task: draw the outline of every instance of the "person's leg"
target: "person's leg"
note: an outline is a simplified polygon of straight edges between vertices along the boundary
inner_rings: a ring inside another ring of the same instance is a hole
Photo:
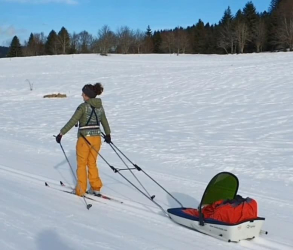
[[[87,173],[86,168],[90,151],[90,147],[84,139],[85,138],[79,137],[76,146],[77,167],[77,177],[76,194],[80,196],[84,195],[87,189]]]
[[[96,191],[100,191],[103,185],[99,175],[99,173],[97,165],[97,156],[101,146],[101,137],[99,136],[90,136],[92,137],[87,137],[92,146],[92,147],[88,156],[88,163],[87,161],[88,169],[88,174],[89,180],[92,190]]]

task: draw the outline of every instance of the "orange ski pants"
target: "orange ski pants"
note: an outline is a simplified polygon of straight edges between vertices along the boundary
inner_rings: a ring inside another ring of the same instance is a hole
[[[76,146],[77,168],[77,177],[76,194],[80,196],[84,195],[87,189],[87,171],[88,175],[89,182],[93,190],[99,191],[103,185],[101,179],[100,179],[96,161],[97,161],[97,156],[101,146],[101,136],[89,136],[85,138],[90,142],[91,146],[89,145],[83,137],[79,137]],[[88,171],[86,170],[88,166]]]

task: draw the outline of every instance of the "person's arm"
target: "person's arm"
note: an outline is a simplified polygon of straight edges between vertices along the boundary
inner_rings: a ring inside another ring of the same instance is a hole
[[[105,112],[104,108],[102,114],[101,119],[101,123],[103,127],[104,131],[106,135],[110,135],[111,133],[110,127],[105,113]]]
[[[60,129],[60,134],[63,135],[65,134],[79,121],[83,114],[83,106],[81,103],[81,106],[80,104],[71,118],[61,130]]]

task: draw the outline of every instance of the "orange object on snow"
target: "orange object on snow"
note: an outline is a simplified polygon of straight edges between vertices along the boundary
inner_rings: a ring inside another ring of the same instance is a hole
[[[240,223],[244,221],[251,220],[257,218],[257,203],[254,199],[248,198],[245,199],[238,195],[237,195],[235,199],[231,200],[220,200],[213,203],[209,205],[204,206],[201,211],[205,219],[212,219],[223,222],[231,224],[235,224]],[[199,217],[199,211],[196,209],[189,208],[182,211],[185,213],[194,216]]]

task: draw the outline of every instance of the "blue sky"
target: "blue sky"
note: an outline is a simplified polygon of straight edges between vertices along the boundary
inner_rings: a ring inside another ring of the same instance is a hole
[[[186,27],[195,24],[200,19],[211,24],[218,23],[227,7],[231,7],[233,14],[239,9],[244,7],[248,0],[146,0],[46,0],[0,0],[0,46],[9,45],[13,36],[17,35],[21,42],[28,39],[30,32],[36,33],[43,32],[46,36],[53,29],[58,33],[63,25],[70,32],[79,32],[85,30],[95,36],[100,28],[107,23],[114,32],[119,27],[125,25],[133,29],[146,30],[148,24],[153,30],[174,28],[178,26]],[[254,0],[253,2],[259,12],[267,10],[271,0]]]

